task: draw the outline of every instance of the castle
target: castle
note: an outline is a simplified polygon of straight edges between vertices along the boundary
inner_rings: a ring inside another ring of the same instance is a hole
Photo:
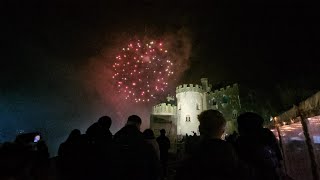
[[[163,103],[153,106],[150,121],[150,126],[154,131],[156,135],[158,134],[160,129],[165,128],[170,139],[174,140],[187,134],[191,135],[195,134],[199,135],[199,129],[198,131],[199,122],[197,116],[203,111],[210,109],[214,109],[218,110],[223,114],[227,121],[227,128],[226,133],[232,133],[235,129],[235,120],[241,108],[238,85],[236,84],[212,91],[212,85],[208,83],[208,78],[201,78],[201,85],[185,84],[176,87],[176,103],[169,103],[175,98],[171,97],[168,97],[168,103]]]

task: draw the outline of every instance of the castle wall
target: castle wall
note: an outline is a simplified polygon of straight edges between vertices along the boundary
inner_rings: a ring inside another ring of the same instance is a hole
[[[199,132],[198,128],[199,126],[198,115],[203,111],[209,109],[214,109],[218,110],[223,114],[227,121],[227,128],[226,133],[228,134],[233,132],[236,128],[236,119],[241,111],[241,106],[239,96],[239,89],[237,84],[223,88],[211,92],[211,85],[207,83],[207,79],[203,77],[202,82],[202,86],[190,84],[184,84],[176,87],[177,106],[169,104],[163,103],[157,105],[153,107],[152,111],[150,127],[155,130],[155,133],[159,131],[159,129],[164,128],[168,131],[169,130],[173,140],[176,135],[186,135],[184,134],[192,135],[195,131],[199,136]],[[207,89],[203,89],[204,86]]]
[[[153,106],[152,113],[154,115],[176,115],[176,106],[174,105],[164,103],[160,103],[162,104],[159,104],[155,106]]]
[[[169,138],[172,145],[170,146],[175,148],[175,144],[177,140],[177,119],[176,115],[165,115],[155,114],[151,114],[150,121],[150,129],[152,129],[156,137],[160,136],[160,131],[161,129],[165,129],[166,131],[166,136]],[[171,151],[175,151],[175,149],[173,148],[171,148]]]
[[[236,129],[236,119],[239,114],[241,110],[241,106],[239,96],[239,91],[238,86],[239,85],[235,84],[231,86],[227,86],[226,88],[222,88],[213,92],[208,93],[207,98],[207,103],[208,109],[214,109],[218,110],[223,113],[224,116],[228,122],[227,125],[227,133],[230,133]]]
[[[187,134],[189,135],[193,134],[193,131],[197,133],[199,136],[199,129],[198,131],[199,123],[197,116],[203,111],[203,92],[202,87],[197,85],[193,86],[192,84],[188,85],[185,84],[182,86],[177,87],[176,92],[176,96],[178,104],[177,105],[177,135],[183,135]]]

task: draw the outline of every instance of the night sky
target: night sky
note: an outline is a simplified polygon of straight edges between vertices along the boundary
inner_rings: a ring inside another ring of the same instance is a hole
[[[181,83],[200,83],[200,77],[208,77],[211,84],[239,83],[241,88],[256,92],[261,101],[269,100],[276,112],[284,111],[294,100],[285,101],[296,95],[302,98],[310,95],[320,89],[319,70],[320,65],[319,56],[320,29],[319,13],[316,6],[298,1],[214,1],[210,4],[196,1],[157,1],[149,0],[133,1],[129,0],[109,1],[47,1],[8,1],[1,2],[1,49],[0,80],[1,84],[0,95],[0,122],[1,140],[12,138],[18,130],[30,131],[37,130],[44,132],[52,149],[56,148],[58,142],[63,141],[70,130],[78,127],[82,132],[102,115],[110,115],[113,119],[112,131],[114,132],[120,128],[129,114],[138,114],[145,120],[144,128],[148,126],[148,120],[151,104],[131,104],[118,99],[113,90],[110,69],[114,52],[128,42],[128,39],[135,37],[152,37],[166,39],[177,45],[172,51],[176,52],[177,72],[176,76],[171,82],[167,93],[174,94],[175,86]],[[162,96],[157,102],[163,101]]]

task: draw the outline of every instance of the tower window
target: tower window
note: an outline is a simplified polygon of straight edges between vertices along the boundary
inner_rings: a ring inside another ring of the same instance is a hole
[[[215,100],[215,98],[212,98],[211,101],[212,106],[218,105],[217,104]]]
[[[186,122],[191,122],[190,115],[187,115],[186,118]]]
[[[200,110],[200,106],[197,102],[196,106],[196,110]]]
[[[233,119],[237,119],[238,115],[238,114],[237,110],[233,110],[232,113],[232,117]]]

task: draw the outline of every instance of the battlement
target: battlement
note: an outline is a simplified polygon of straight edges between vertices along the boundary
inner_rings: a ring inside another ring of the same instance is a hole
[[[171,115],[175,115],[176,113],[176,106],[171,104],[161,103],[159,104],[158,104],[154,106],[153,105],[152,114],[158,114]]]
[[[236,83],[230,86],[231,85],[229,85],[224,88],[217,89],[213,91],[212,91],[208,94],[213,96],[219,94],[230,94],[234,92],[238,92],[238,84]]]
[[[184,85],[177,86],[176,89],[176,94],[183,92],[198,92],[202,93],[203,91],[203,87],[197,84],[196,85],[192,84],[182,84]]]

